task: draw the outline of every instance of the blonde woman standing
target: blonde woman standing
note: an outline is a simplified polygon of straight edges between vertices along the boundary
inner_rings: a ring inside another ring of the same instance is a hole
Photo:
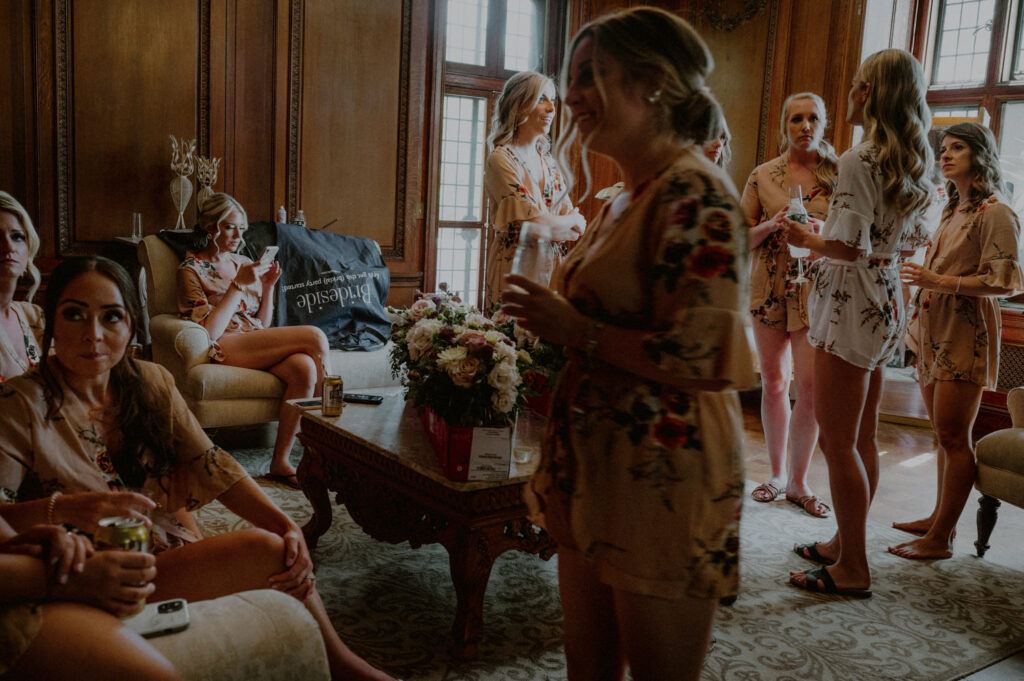
[[[923,536],[888,548],[891,553],[908,559],[939,559],[951,557],[954,529],[968,498],[977,473],[971,433],[984,388],[996,388],[999,365],[1001,317],[996,298],[1024,288],[1024,274],[1021,267],[1021,224],[1015,212],[1002,198],[1004,192],[995,137],[987,127],[969,121],[946,128],[940,150],[940,162],[949,198],[922,265],[907,262],[901,269],[902,281],[918,287],[907,334],[908,346],[917,354],[921,393],[938,440],[938,479],[936,504],[928,518],[907,523],[894,523],[894,527]]]
[[[742,415],[735,390],[752,383],[752,358],[743,325],[748,270],[745,223],[734,186],[724,172],[704,157],[702,145],[720,108],[704,84],[714,65],[709,50],[689,24],[666,11],[640,7],[600,18],[583,27],[570,45],[562,86],[572,116],[570,134],[561,144],[561,159],[578,131],[584,148],[612,159],[622,172],[625,189],[605,205],[555,275],[552,289],[512,275],[507,282],[526,291],[505,290],[506,309],[529,331],[569,349],[569,358],[556,388],[540,463],[526,494],[534,515],[559,543],[559,573],[568,679],[623,679],[627,664],[635,681],[697,679],[709,642],[712,619],[720,599],[736,594],[742,490]]]
[[[781,219],[788,206],[790,188],[801,187],[803,203],[810,218],[818,222],[827,216],[829,200],[835,188],[838,157],[823,136],[828,124],[824,101],[812,92],[793,94],[784,101],[780,123],[780,156],[755,168],[748,179],[740,204],[751,226],[749,240],[752,251],[750,311],[754,319],[754,335],[760,363],[762,386],[761,413],[772,476],[753,490],[752,497],[758,502],[770,502],[782,495],[812,516],[827,517],[832,510],[810,490],[806,477],[817,439],[818,429],[814,414],[813,352],[807,341],[807,300],[811,283],[795,283],[799,264],[789,253]],[[790,377],[795,378],[796,400],[790,407]]]
[[[789,241],[825,256],[817,261],[814,287],[808,301],[809,322],[808,341],[814,348],[815,411],[820,429],[819,443],[827,461],[838,532],[830,541],[794,547],[800,556],[824,564],[820,567],[790,574],[790,583],[799,588],[854,597],[870,597],[871,577],[866,557],[865,536],[867,514],[878,480],[877,419],[883,380],[883,365],[892,356],[905,331],[906,317],[898,270],[899,255],[909,256],[927,240],[923,217],[935,190],[929,178],[934,158],[927,137],[931,114],[925,100],[926,85],[920,64],[906,51],[891,48],[869,56],[860,67],[850,88],[848,121],[864,125],[864,141],[843,154],[839,162],[839,178],[822,235],[784,217]]]
[[[41,308],[27,301],[13,301],[19,279],[27,274],[33,280],[27,297],[30,302],[39,286],[39,272],[33,262],[39,248],[40,242],[31,220],[23,206],[8,193],[0,191],[0,382],[20,375],[39,362],[43,325]]]
[[[504,276],[510,272],[522,223],[527,221],[546,225],[556,260],[560,261],[565,252],[564,242],[576,241],[587,223],[568,199],[564,179],[550,152],[550,142],[547,136],[555,114],[555,87],[550,78],[536,72],[520,72],[506,82],[495,108],[491,123],[492,132],[488,139],[489,154],[486,164],[484,186],[488,201],[489,240],[483,310],[490,312],[499,301],[505,285]]]

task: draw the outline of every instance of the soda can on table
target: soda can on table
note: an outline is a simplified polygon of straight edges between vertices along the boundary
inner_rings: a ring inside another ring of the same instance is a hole
[[[341,415],[344,407],[344,383],[343,378],[339,375],[326,375],[323,380],[322,403],[322,416],[335,417]]]
[[[150,529],[143,520],[137,518],[116,516],[101,519],[93,538],[97,550],[122,550],[127,551],[150,552],[151,538]]]

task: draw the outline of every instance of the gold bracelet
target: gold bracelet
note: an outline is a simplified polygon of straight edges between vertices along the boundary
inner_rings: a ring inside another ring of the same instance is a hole
[[[50,495],[47,507],[47,513],[46,520],[48,525],[53,525],[57,524],[54,517],[55,513],[56,499],[63,493],[59,491],[55,491]]]
[[[244,294],[245,293],[245,289],[241,286],[234,280],[232,280],[229,285],[229,287],[233,287]]]
[[[584,345],[583,349],[586,359],[591,359],[599,341],[599,336],[605,327],[604,323],[593,319],[588,325],[584,333]]]

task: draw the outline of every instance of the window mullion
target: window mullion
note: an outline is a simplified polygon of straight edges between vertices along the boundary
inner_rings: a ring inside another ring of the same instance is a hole
[[[1002,80],[1003,51],[1007,42],[1005,38],[1007,34],[1006,22],[1010,14],[1008,10],[1009,0],[999,0],[996,4],[993,20],[992,36],[986,80],[986,87],[991,87]]]
[[[490,0],[487,35],[487,70],[490,76],[504,78],[504,73],[502,65],[504,50],[504,35],[506,19],[506,0]]]

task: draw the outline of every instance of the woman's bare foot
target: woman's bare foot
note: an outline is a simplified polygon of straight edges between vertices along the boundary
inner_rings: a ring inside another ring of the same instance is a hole
[[[899,530],[920,536],[925,535],[931,527],[933,523],[933,517],[931,516],[926,518],[907,522],[893,522],[892,527]]]
[[[952,541],[933,540],[925,537],[903,543],[896,546],[887,547],[889,552],[902,558],[923,560],[936,559],[947,559],[952,557]]]

